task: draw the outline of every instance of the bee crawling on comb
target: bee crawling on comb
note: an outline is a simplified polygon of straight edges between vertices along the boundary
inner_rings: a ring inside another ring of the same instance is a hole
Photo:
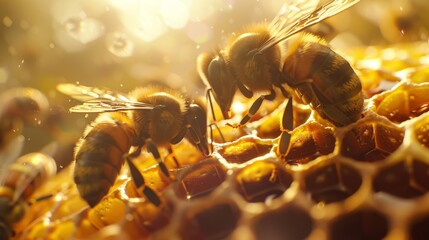
[[[180,91],[158,85],[137,88],[128,95],[116,93],[108,90],[72,84],[60,84],[56,88],[61,92],[83,102],[83,104],[70,108],[70,112],[92,113],[101,113],[90,126],[86,129],[83,137],[77,145],[75,152],[76,163],[74,173],[74,180],[81,196],[92,208],[106,195],[118,176],[124,162],[128,163],[133,180],[137,188],[143,187],[143,193],[149,201],[156,205],[162,203],[158,195],[149,187],[145,183],[144,178],[131,160],[139,155],[143,146],[152,154],[157,161],[161,172],[169,178],[169,172],[160,155],[158,147],[166,147],[172,153],[171,144],[175,144],[186,138],[205,155],[209,155],[209,148],[206,134],[207,130],[207,123],[205,109],[185,98]],[[133,146],[137,148],[133,152],[129,152]]]
[[[219,106],[225,119],[229,117],[229,111],[235,95],[238,89],[247,98],[252,98],[255,92],[259,95],[239,124],[229,124],[234,127],[240,127],[247,123],[259,109],[264,100],[272,100],[276,98],[275,88],[279,89],[284,97],[289,98],[281,122],[281,132],[278,150],[279,156],[286,156],[290,149],[293,126],[293,111],[292,96],[294,95],[307,104],[321,116],[337,126],[344,126],[354,122],[360,118],[364,102],[360,80],[348,62],[341,56],[332,50],[323,39],[309,33],[297,34],[311,26],[327,18],[335,15],[355,5],[360,0],[333,0],[318,7],[319,0],[291,0],[285,2],[278,15],[268,24],[259,24],[245,29],[242,34],[233,35],[223,50],[212,53],[202,53],[197,60],[197,68],[201,78],[208,88],[207,93],[210,104],[212,95]]]

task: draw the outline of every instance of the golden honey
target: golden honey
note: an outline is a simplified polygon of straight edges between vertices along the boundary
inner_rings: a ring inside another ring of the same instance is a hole
[[[285,106],[281,103],[274,103],[263,108],[261,113],[243,129],[236,129],[226,125],[230,120],[218,121],[219,128],[225,137],[224,142],[214,127],[214,153],[205,159],[189,142],[184,141],[174,147],[175,159],[167,155],[165,162],[172,175],[170,179],[161,174],[150,155],[143,151],[140,157],[133,160],[146,179],[148,185],[159,195],[162,202],[158,208],[145,199],[140,189],[135,187],[125,166],[111,192],[93,209],[89,209],[78,196],[69,170],[63,171],[35,192],[38,197],[49,191],[56,193],[55,197],[31,206],[25,220],[29,225],[16,227],[16,239],[74,239],[218,239],[222,238],[245,239],[342,239],[351,235],[363,239],[420,239],[429,238],[429,234],[426,228],[429,223],[429,106],[429,79],[428,68],[423,64],[426,57],[420,50],[429,48],[429,43],[418,43],[357,49],[348,53],[352,63],[357,67],[366,96],[364,109],[361,119],[345,127],[336,127],[322,119],[309,108],[299,104],[295,105],[295,128],[292,132],[291,151],[282,159],[276,154],[281,114]],[[401,51],[402,55],[392,58],[390,54]],[[238,99],[245,105],[250,104],[246,100]],[[236,112],[237,117],[244,113]],[[164,156],[168,151],[161,151]]]

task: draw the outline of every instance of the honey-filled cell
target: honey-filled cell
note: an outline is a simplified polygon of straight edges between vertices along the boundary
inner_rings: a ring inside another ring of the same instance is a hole
[[[246,135],[244,128],[234,128],[230,126],[226,125],[216,124],[217,125],[212,125],[209,129],[209,135],[213,142],[218,143],[226,143],[231,142],[240,138],[241,137]]]
[[[144,194],[142,188],[136,188],[134,182],[130,180],[118,187],[116,192],[110,197],[115,200],[121,200],[127,207],[127,214],[131,213],[131,215],[127,215],[126,219],[132,216],[134,224],[133,230],[138,232],[139,228],[143,235],[147,235],[149,232],[153,232],[164,227],[169,223],[171,215],[172,215],[175,209],[170,203],[168,199],[164,197],[164,195],[155,188],[153,188],[160,199],[161,203],[157,206],[148,200]]]
[[[428,111],[429,111],[429,85],[408,85],[404,84],[390,92],[386,94],[380,96],[375,99],[376,113],[387,118],[396,123],[400,123],[416,117]]]
[[[357,72],[362,82],[362,87],[364,93],[368,98],[381,93],[388,90],[392,89],[395,85],[399,83],[401,79],[393,74],[396,73],[387,70],[377,69],[362,68]]]
[[[409,231],[410,238],[414,240],[424,240],[429,239],[429,227],[428,229],[429,223],[429,215],[427,212],[425,215],[416,217],[412,219],[410,224]]]
[[[381,213],[373,209],[359,209],[359,210],[343,215],[334,220],[331,225],[330,230],[330,239],[336,240],[351,239],[383,239],[386,235],[389,229],[389,221],[387,217]]]
[[[201,207],[197,207],[189,210],[184,216],[180,223],[181,223],[178,230],[181,238],[186,240],[201,239],[223,239],[230,235],[235,228],[236,228],[241,215],[241,212],[234,203],[227,201],[219,201],[217,203]]]
[[[226,146],[219,150],[219,152],[226,161],[230,163],[236,163],[238,164],[246,162],[255,158],[269,153],[273,146],[269,143],[264,143],[252,137],[244,137]]]
[[[332,203],[342,201],[354,194],[359,188],[362,182],[362,178],[358,171],[354,168],[345,164],[335,163],[309,170],[304,179],[303,191],[307,193],[314,202]]]
[[[295,129],[292,133],[290,150],[286,156],[282,160],[287,164],[295,165],[300,164],[304,164],[315,159],[320,156],[325,155],[332,153],[335,147],[335,138],[332,131],[329,129],[316,122],[310,122]]]
[[[414,132],[418,142],[423,146],[424,146],[429,149],[429,117],[427,116],[419,121],[415,126],[414,128]]]
[[[357,161],[370,162],[374,162],[383,160],[386,158],[399,147],[402,143],[404,135],[404,129],[396,127],[392,124],[386,124],[375,121],[370,122],[362,122],[352,128],[347,132],[342,140],[341,150],[341,154],[346,157],[349,157]]]
[[[410,77],[410,81],[414,83],[424,83],[429,82],[429,66],[424,66],[419,68],[418,68],[412,73]]]
[[[201,197],[207,195],[216,189],[219,185],[223,183],[226,177],[226,171],[222,165],[214,159],[209,159],[193,167],[187,171],[182,174],[184,175],[180,177],[175,188],[176,195],[180,198],[185,199],[193,199]]]
[[[429,166],[428,162],[423,161],[416,159],[415,158],[412,162],[412,178],[413,184],[421,190],[427,192],[429,191]]]
[[[396,197],[407,199],[411,199],[416,198],[422,196],[428,192],[429,188],[429,184],[427,172],[429,168],[428,164],[425,163],[418,160],[413,159],[413,164],[412,162],[411,168],[405,160],[399,162],[395,164],[388,166],[382,168],[378,171],[373,180],[373,187],[375,192],[381,192],[389,194]]]
[[[297,239],[304,239],[310,234],[313,229],[314,221],[306,210],[296,206],[290,205],[292,206],[286,206],[279,209],[268,211],[258,216],[253,220],[251,224],[251,228],[253,231],[256,239],[288,240]]]
[[[241,169],[235,177],[235,185],[237,190],[247,202],[263,202],[271,197],[276,198],[289,188],[293,180],[292,176],[279,166],[271,162],[257,161]]]

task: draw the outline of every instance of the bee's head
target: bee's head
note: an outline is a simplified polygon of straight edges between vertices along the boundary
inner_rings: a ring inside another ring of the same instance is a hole
[[[220,108],[225,119],[229,118],[229,112],[237,87],[228,69],[226,60],[221,53],[217,55],[204,53],[199,56],[197,61],[198,65],[198,69],[200,76],[206,85],[210,88],[212,93],[215,100],[218,104]]]
[[[210,153],[208,146],[207,131],[207,116],[206,112],[200,105],[196,104],[190,104],[187,115],[188,117],[187,121],[190,126],[188,137],[188,139],[190,138],[192,144],[198,147],[198,148],[203,155],[208,156]]]

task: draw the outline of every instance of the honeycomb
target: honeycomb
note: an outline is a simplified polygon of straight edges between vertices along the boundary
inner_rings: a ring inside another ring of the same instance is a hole
[[[365,109],[360,120],[345,127],[338,128],[322,119],[306,105],[295,104],[295,128],[292,133],[292,144],[290,152],[283,159],[276,155],[280,118],[285,105],[282,101],[262,106],[261,113],[242,129],[234,129],[224,125],[241,117],[240,112],[231,120],[222,120],[218,124],[227,137],[225,143],[215,134],[214,152],[207,158],[203,157],[193,145],[184,141],[173,147],[177,163],[167,151],[162,151],[167,166],[171,172],[171,179],[161,173],[151,155],[144,151],[135,162],[147,181],[148,185],[161,196],[162,203],[158,208],[145,199],[141,189],[136,188],[130,178],[127,166],[123,167],[121,174],[111,191],[98,205],[91,209],[80,198],[72,179],[73,164],[62,171],[37,190],[34,198],[54,192],[54,197],[35,203],[29,207],[23,223],[15,226],[15,239],[244,239],[429,239],[429,139],[429,69],[428,65],[429,45],[426,41],[391,46],[358,48],[345,53],[361,78],[365,95]],[[246,106],[251,105],[250,101],[238,98],[238,102]]]

